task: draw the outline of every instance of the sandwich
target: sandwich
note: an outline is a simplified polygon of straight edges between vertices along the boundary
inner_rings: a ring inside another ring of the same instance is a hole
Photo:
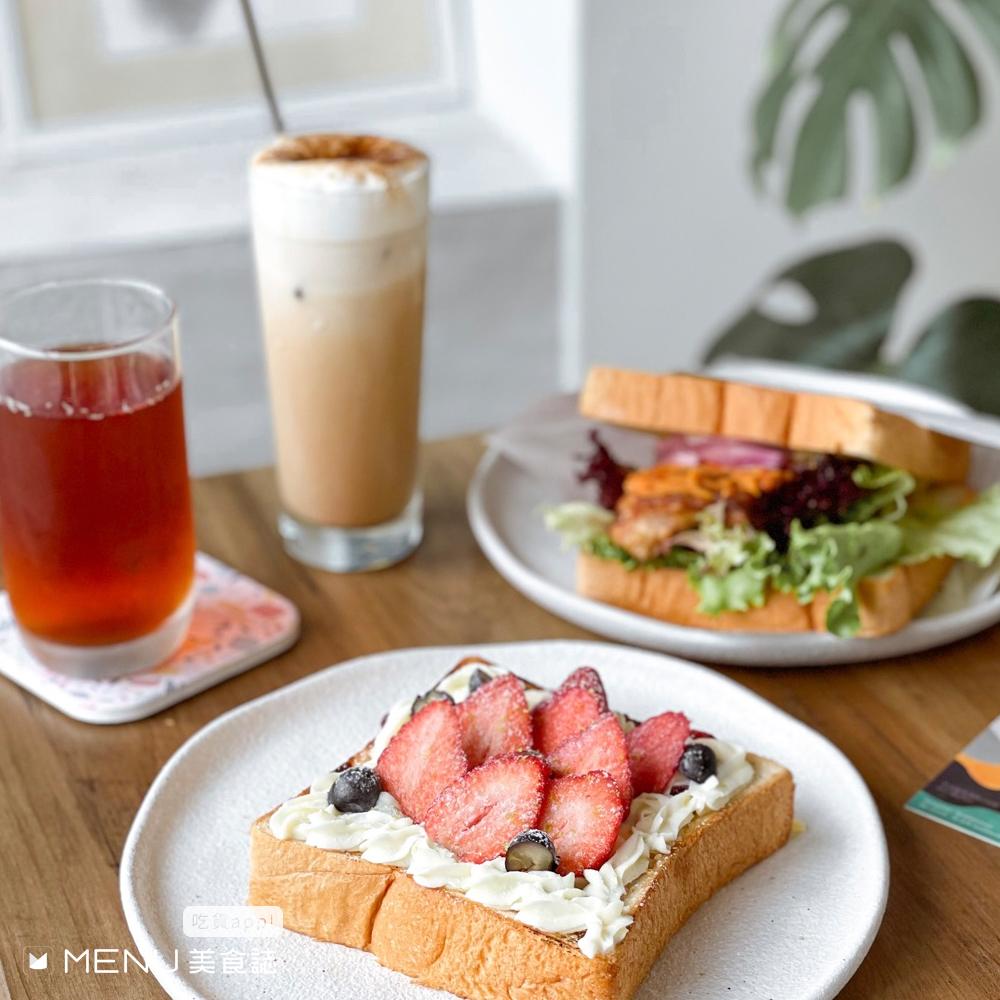
[[[860,400],[775,389],[689,374],[651,374],[596,366],[590,371],[579,399],[580,414],[592,421],[648,433],[647,460],[634,466],[618,461],[595,426],[579,480],[595,488],[595,502],[576,501],[551,507],[545,513],[547,525],[577,550],[577,590],[584,596],[672,623],[711,629],[781,632],[825,631],[839,637],[885,635],[904,627],[938,592],[957,559],[988,568],[1000,553],[1000,485],[977,493],[968,484],[970,443],[942,434]]]
[[[479,1000],[537,996],[552,1000],[625,1000],[635,993],[666,944],[698,906],[727,883],[783,846],[792,831],[794,785],[787,769],[718,735],[698,730],[675,708],[639,722],[611,710],[599,673],[591,667],[576,668],[555,691],[546,690],[497,665],[472,657],[459,663],[432,690],[393,704],[375,738],[349,760],[252,824],[249,904],[281,906],[286,929],[369,952],[382,964],[424,985]]]

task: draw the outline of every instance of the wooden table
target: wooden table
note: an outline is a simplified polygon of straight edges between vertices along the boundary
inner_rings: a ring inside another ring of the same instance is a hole
[[[404,564],[381,573],[343,578],[310,570],[286,558],[273,527],[276,503],[271,474],[266,470],[201,480],[193,488],[201,548],[291,597],[303,612],[301,642],[284,656],[142,722],[104,728],[72,721],[3,679],[0,683],[0,956],[8,990],[16,997],[163,997],[153,978],[133,971],[127,975],[48,974],[39,984],[21,966],[26,947],[134,949],[119,906],[118,863],[130,823],[157,770],[186,739],[222,712],[343,659],[401,646],[590,636],[531,604],[502,580],[481,555],[466,524],[463,495],[482,446],[472,437],[430,444],[426,449],[427,536],[419,552]],[[880,809],[890,847],[892,878],[887,914],[873,949],[841,997],[931,1000],[984,1000],[1000,996],[1000,851],[902,810],[904,801],[1000,711],[1000,628],[940,651],[876,665],[805,670],[722,669],[727,674],[829,737],[851,758],[869,784]]]

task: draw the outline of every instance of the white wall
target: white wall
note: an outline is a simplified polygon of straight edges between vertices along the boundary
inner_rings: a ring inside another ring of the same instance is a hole
[[[574,183],[577,101],[576,65],[579,40],[579,0],[470,0],[474,90],[477,108],[538,160],[554,183],[566,191]]]
[[[663,368],[693,364],[717,331],[737,313],[765,276],[779,265],[830,243],[849,242],[874,233],[898,237],[916,253],[919,268],[901,306],[895,336],[910,337],[947,301],[962,293],[1000,290],[1000,132],[994,107],[984,128],[962,149],[949,169],[921,168],[917,180],[879,205],[858,203],[819,211],[802,223],[791,219],[777,203],[756,197],[746,167],[750,148],[749,119],[752,101],[762,79],[765,46],[780,0],[701,0],[696,4],[642,0],[581,0],[577,239],[567,246],[578,318],[567,339],[580,350],[563,365],[563,382],[573,384],[590,361]],[[999,91],[992,73],[993,105]]]

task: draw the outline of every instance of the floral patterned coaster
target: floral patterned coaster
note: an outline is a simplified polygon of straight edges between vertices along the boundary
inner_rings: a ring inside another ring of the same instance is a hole
[[[299,632],[299,613],[290,601],[230,567],[200,552],[196,564],[196,599],[190,631],[183,645],[171,658],[153,670],[108,680],[79,679],[53,672],[33,659],[20,641],[5,591],[0,594],[0,673],[72,718],[96,724],[122,723],[144,718],[282,653],[297,640]]]

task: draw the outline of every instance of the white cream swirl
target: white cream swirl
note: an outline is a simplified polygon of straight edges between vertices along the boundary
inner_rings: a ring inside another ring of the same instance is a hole
[[[650,866],[652,853],[666,854],[685,826],[697,815],[720,809],[753,778],[754,771],[741,748],[718,740],[706,738],[698,740],[711,746],[717,756],[717,773],[702,784],[692,783],[675,794],[645,793],[634,798],[614,854],[599,870],[587,870],[581,879],[549,872],[506,872],[502,857],[479,865],[458,861],[448,850],[430,841],[423,827],[401,814],[393,797],[383,791],[371,812],[341,813],[327,803],[327,793],[337,775],[334,771],[315,782],[309,792],[283,804],[271,815],[270,830],[279,839],[294,839],[318,848],[354,852],[367,861],[399,867],[425,887],[446,887],[480,903],[507,912],[529,926],[549,933],[582,934],[577,943],[588,958],[609,952],[621,941],[633,920],[627,890]],[[395,720],[391,711],[383,730]]]

